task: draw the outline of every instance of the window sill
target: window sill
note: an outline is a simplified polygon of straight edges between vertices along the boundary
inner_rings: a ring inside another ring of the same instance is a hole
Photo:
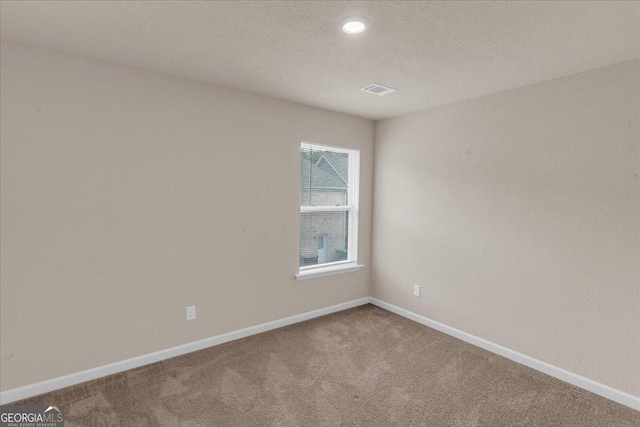
[[[300,271],[300,273],[294,275],[297,281],[305,280],[331,275],[353,272],[358,271],[365,266],[353,262],[346,264],[329,266],[325,267],[320,267],[307,270]]]

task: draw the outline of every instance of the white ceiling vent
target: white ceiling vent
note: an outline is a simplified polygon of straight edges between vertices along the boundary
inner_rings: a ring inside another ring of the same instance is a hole
[[[360,89],[362,91],[380,96],[382,96],[396,91],[395,89],[380,85],[381,84],[374,84],[376,83],[369,85]]]

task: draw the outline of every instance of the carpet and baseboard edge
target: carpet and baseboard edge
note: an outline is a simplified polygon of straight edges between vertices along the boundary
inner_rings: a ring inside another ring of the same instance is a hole
[[[506,358],[571,384],[636,410],[640,411],[640,398],[576,374],[534,358],[473,335],[388,303],[370,296],[370,303],[384,309],[419,323]]]
[[[0,393],[0,404],[6,404],[121,372],[239,339],[296,323],[370,303],[374,305],[454,337],[571,384],[636,410],[640,412],[640,398],[576,374],[478,337],[372,297],[365,297],[359,299],[257,325],[205,339],[94,368],[9,390]]]
[[[322,316],[370,303],[370,297],[362,298],[264,323],[174,347],[154,352],[117,362],[47,380],[24,386],[0,392],[0,405],[18,401],[56,390],[154,363],[232,341]]]

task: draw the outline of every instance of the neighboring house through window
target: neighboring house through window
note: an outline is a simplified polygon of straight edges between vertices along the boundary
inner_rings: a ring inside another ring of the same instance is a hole
[[[337,269],[356,265],[357,256],[357,233],[359,169],[359,150],[346,149],[306,143],[302,143],[300,154],[301,193],[300,224],[300,246],[299,263],[301,275],[321,269],[326,270],[333,268]]]

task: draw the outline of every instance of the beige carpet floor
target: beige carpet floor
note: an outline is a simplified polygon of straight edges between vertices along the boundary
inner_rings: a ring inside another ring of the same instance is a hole
[[[640,426],[640,412],[633,410],[371,305],[366,305],[229,343],[30,399],[18,404],[65,405],[67,426],[408,426]]]

